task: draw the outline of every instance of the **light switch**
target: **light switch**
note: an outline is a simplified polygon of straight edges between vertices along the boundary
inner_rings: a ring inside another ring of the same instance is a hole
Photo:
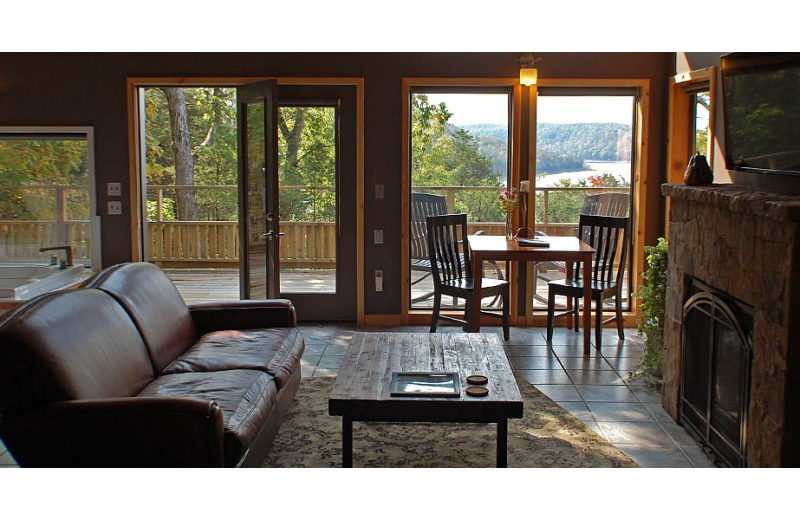
[[[383,244],[384,242],[384,237],[383,230],[381,229],[378,229],[374,230],[374,244]]]
[[[375,273],[375,288],[376,292],[383,292],[383,271],[381,270],[376,270]]]
[[[382,184],[376,184],[375,187],[375,198],[378,199],[383,199],[384,197],[384,185]]]
[[[122,201],[108,201],[108,215],[122,215]]]
[[[109,182],[107,185],[107,195],[110,196],[117,196],[117,197],[122,195],[122,190],[121,183],[115,182]]]

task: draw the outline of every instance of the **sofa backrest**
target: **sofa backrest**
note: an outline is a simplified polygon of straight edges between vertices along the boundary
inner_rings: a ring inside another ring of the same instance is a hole
[[[132,318],[144,340],[151,357],[155,373],[159,374],[173,361],[197,341],[197,333],[189,310],[179,292],[167,275],[158,267],[153,264],[143,262],[122,264],[108,268],[86,285],[99,289],[111,295],[122,305]]]
[[[0,413],[8,412],[54,401],[127,397],[135,395],[155,378],[149,356],[139,332],[123,308],[110,296],[96,289],[79,289],[48,294],[35,299],[0,319]]]

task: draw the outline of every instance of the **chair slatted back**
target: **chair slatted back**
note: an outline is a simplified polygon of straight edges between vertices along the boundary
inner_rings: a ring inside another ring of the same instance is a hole
[[[592,280],[621,283],[625,268],[629,241],[628,231],[629,217],[617,217],[580,214],[578,236],[584,242],[592,246],[595,250],[592,268]],[[573,272],[575,280],[581,277],[581,263],[577,263]],[[614,264],[619,265],[615,274],[614,270]]]
[[[462,213],[427,217],[427,235],[429,256],[432,269],[434,283],[437,287],[443,282],[461,278],[468,278],[472,276],[470,263],[467,257],[467,215]],[[460,252],[465,256],[462,263]]]
[[[410,254],[412,260],[427,260],[429,257],[428,251],[427,228],[426,218],[429,216],[437,216],[447,214],[447,204],[445,196],[425,193],[411,193],[410,230]]]
[[[630,203],[630,195],[625,193],[601,193],[588,195],[584,199],[581,214],[618,217],[627,217]]]

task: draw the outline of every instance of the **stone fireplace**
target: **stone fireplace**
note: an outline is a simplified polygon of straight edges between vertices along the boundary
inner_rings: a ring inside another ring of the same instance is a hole
[[[732,185],[690,186],[675,184],[664,184],[661,191],[670,198],[668,281],[666,308],[663,406],[676,421],[680,421],[683,313],[694,279],[752,308],[752,354],[748,385],[749,398],[746,404],[745,459],[749,467],[800,466],[800,320],[800,197],[753,190]]]

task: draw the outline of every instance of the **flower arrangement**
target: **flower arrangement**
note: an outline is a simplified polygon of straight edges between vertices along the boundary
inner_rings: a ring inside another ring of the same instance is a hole
[[[510,241],[513,237],[513,232],[511,220],[512,213],[516,210],[518,203],[516,196],[516,188],[512,188],[511,190],[506,190],[501,193],[498,198],[502,209],[506,214],[505,229],[506,238]]]
[[[516,198],[516,188],[512,188],[511,190],[506,190],[501,193],[498,198],[502,209],[508,216],[516,210],[518,202]]]

